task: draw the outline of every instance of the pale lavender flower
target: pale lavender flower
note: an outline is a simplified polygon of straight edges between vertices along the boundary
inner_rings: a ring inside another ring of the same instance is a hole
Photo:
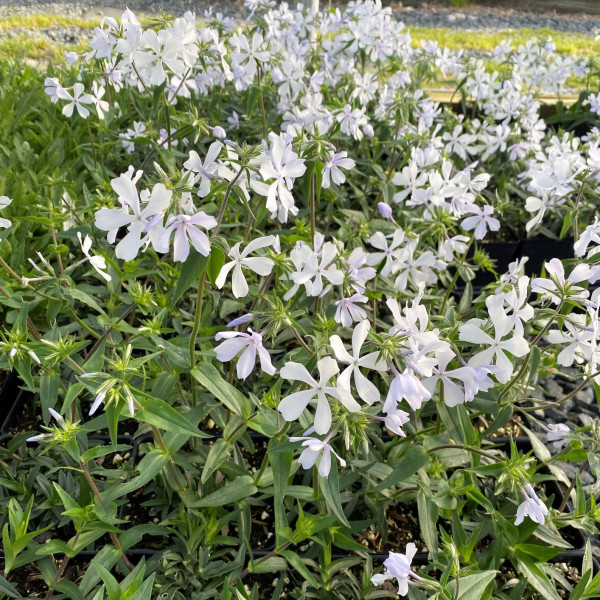
[[[554,449],[560,449],[565,446],[568,445],[571,432],[570,428],[565,423],[555,424],[548,423],[546,426],[547,430],[547,442],[553,442]]]
[[[546,505],[538,498],[534,490],[530,484],[526,484],[525,488],[521,488],[521,492],[525,498],[524,502],[520,504],[517,510],[517,517],[515,521],[515,525],[520,525],[523,521],[525,516],[527,516],[536,523],[543,525],[548,512]]]
[[[331,467],[331,454],[335,455],[342,467],[346,466],[346,461],[338,455],[329,443],[335,432],[329,433],[323,441],[315,437],[309,436],[309,434],[314,432],[315,428],[311,427],[301,437],[290,437],[291,442],[303,441],[302,445],[305,449],[297,460],[304,469],[308,469],[312,468],[320,457],[318,468],[318,472],[323,478],[329,475]]]
[[[409,587],[409,583],[412,583],[411,579],[422,581],[422,579],[415,573],[411,570],[411,563],[417,551],[415,544],[411,542],[407,544],[405,554],[390,552],[388,558],[383,562],[387,572],[380,574],[376,574],[371,579],[372,584],[377,586],[387,580],[396,579],[398,584],[398,594],[405,597],[408,593]]]
[[[218,341],[224,339],[225,341],[215,348],[217,359],[222,362],[226,362],[230,361],[241,352],[236,366],[236,370],[238,378],[243,380],[247,378],[254,368],[257,353],[259,357],[261,368],[264,372],[272,376],[276,371],[272,364],[268,350],[263,346],[261,334],[248,328],[248,333],[233,331],[218,332],[215,338]]]
[[[469,212],[475,213],[475,216],[471,216],[464,219],[461,224],[462,228],[467,231],[474,230],[474,238],[481,241],[485,236],[488,229],[491,231],[498,231],[500,228],[500,222],[491,216],[495,209],[489,205],[484,206],[483,210],[479,207],[475,205],[472,205]]]
[[[198,228],[213,229],[217,224],[216,219],[201,211],[191,216],[182,214],[171,218],[166,228],[161,241],[161,244],[169,240],[172,233],[174,232],[174,253],[173,257],[175,261],[183,262],[188,258],[190,250],[190,242],[197,252],[204,256],[210,255],[210,244],[208,236]]]
[[[341,170],[342,168],[347,170],[354,168],[356,164],[354,160],[350,158],[347,158],[347,151],[343,151],[339,153],[334,153],[329,160],[324,166],[322,172],[322,188],[330,188],[330,179],[339,186],[344,183],[346,179],[345,175]]]
[[[357,305],[357,303],[365,303],[369,300],[367,297],[361,294],[354,294],[348,298],[343,298],[335,303],[337,307],[334,318],[337,323],[341,323],[345,327],[350,327],[353,322],[359,322],[368,317],[365,309]]]

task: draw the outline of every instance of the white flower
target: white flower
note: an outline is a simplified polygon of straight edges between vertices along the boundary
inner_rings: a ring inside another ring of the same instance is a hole
[[[361,357],[360,352],[370,330],[370,323],[366,318],[354,328],[352,339],[352,356],[346,349],[341,339],[337,334],[330,337],[330,344],[339,363],[348,365],[340,375],[338,379],[338,385],[350,392],[351,386],[351,377],[354,376],[354,383],[359,396],[367,404],[371,405],[380,400],[380,393],[376,386],[361,373],[361,368],[384,372],[388,370],[387,364],[378,358],[378,352],[372,352]]]
[[[547,434],[547,442],[553,442],[554,449],[559,449],[569,444],[570,429],[565,423],[555,424],[548,423],[546,427],[548,431]]]
[[[588,264],[581,263],[574,268],[566,280],[563,263],[558,259],[554,258],[545,263],[546,272],[550,275],[550,279],[544,278],[537,278],[533,280],[531,285],[532,291],[542,294],[542,298],[549,298],[553,304],[559,304],[562,296],[571,300],[578,301],[582,301],[588,298],[589,292],[583,288],[574,284],[590,280],[592,276],[592,272]]]
[[[328,434],[324,440],[322,440],[308,435],[314,431],[314,427],[310,427],[301,437],[290,437],[290,442],[294,442],[303,441],[302,445],[305,449],[297,460],[304,469],[309,469],[313,467],[317,460],[321,457],[319,462],[318,469],[319,474],[323,477],[328,477],[331,467],[331,454],[335,455],[342,467],[346,466],[346,461],[339,456],[328,442],[335,432]]]
[[[491,231],[498,231],[500,228],[500,222],[491,216],[494,212],[494,208],[489,205],[484,206],[482,210],[479,206],[472,204],[470,208],[469,212],[475,213],[476,216],[467,217],[462,221],[461,226],[465,231],[474,230],[474,238],[481,241],[485,236],[488,228]]]
[[[295,421],[306,408],[311,401],[317,404],[314,422],[315,431],[319,434],[324,434],[329,431],[332,421],[331,411],[327,395],[339,401],[351,412],[356,412],[360,410],[360,405],[344,391],[330,385],[329,382],[339,371],[337,363],[332,357],[325,357],[318,361],[317,366],[319,373],[319,383],[312,377],[304,365],[296,362],[287,362],[280,372],[282,378],[290,380],[300,381],[308,385],[311,389],[295,392],[283,398],[279,404],[278,409],[286,421]]]
[[[549,343],[554,344],[569,344],[558,353],[557,362],[562,366],[569,367],[575,362],[581,364],[591,359],[592,351],[592,342],[594,335],[592,328],[586,326],[586,315],[572,313],[563,323],[564,330],[550,330],[546,338]]]
[[[300,270],[291,274],[291,278],[295,285],[295,287],[301,285],[305,286],[307,296],[320,296],[324,291],[323,279],[327,280],[330,284],[339,285],[343,284],[344,274],[332,263],[335,259],[337,255],[337,247],[331,242],[325,242],[319,252],[319,246],[322,242],[322,236],[316,234],[315,239],[315,251],[310,253],[305,259]],[[291,291],[283,298],[287,299]]]
[[[273,180],[270,184],[257,185],[262,182],[254,182],[255,190],[260,194],[267,197],[266,207],[271,213],[272,218],[276,216],[280,222],[287,223],[288,214],[296,215],[298,210],[294,203],[294,199],[291,193],[295,179],[302,176],[307,170],[303,159],[298,158],[298,154],[292,151],[291,138],[285,134],[278,135],[270,134],[272,145],[265,161],[261,164],[260,173],[264,181]]]
[[[334,153],[327,163],[324,165],[322,173],[323,177],[322,182],[322,188],[330,188],[330,177],[338,186],[344,183],[346,179],[345,174],[339,169],[350,169],[354,168],[356,164],[354,160],[350,158],[346,158],[348,153],[345,151],[338,153]]]
[[[261,276],[265,276],[272,272],[274,264],[273,260],[267,257],[249,257],[248,255],[257,250],[272,245],[275,240],[274,236],[264,236],[256,239],[250,242],[242,252],[240,252],[240,243],[235,244],[231,249],[228,254],[233,260],[223,265],[219,274],[215,282],[216,288],[221,289],[224,285],[228,274],[233,268],[232,287],[233,294],[237,298],[245,297],[248,293],[248,285],[243,273],[242,267],[249,269]]]
[[[218,156],[223,146],[222,142],[215,142],[210,145],[204,163],[200,158],[197,152],[193,150],[189,152],[189,157],[187,161],[183,163],[184,168],[199,174],[200,182],[199,188],[197,193],[202,199],[210,193],[211,180],[216,177],[220,165],[217,161]]]
[[[135,149],[135,144],[131,139],[138,137],[142,137],[146,130],[145,124],[141,122],[133,121],[133,129],[128,128],[126,133],[120,133],[119,136],[122,145],[126,150],[128,154],[132,153]]]
[[[409,579],[413,578],[418,580],[422,579],[414,573],[411,568],[411,563],[417,551],[415,544],[411,542],[406,545],[406,554],[390,552],[388,557],[383,563],[386,569],[386,573],[374,575],[371,579],[372,584],[377,586],[389,579],[396,579],[398,584],[398,594],[405,597],[408,593],[409,587]]]
[[[204,256],[210,255],[210,244],[208,236],[198,228],[213,229],[217,224],[216,219],[201,211],[193,215],[189,215],[181,214],[170,218],[161,239],[161,245],[167,243],[172,233],[175,232],[173,246],[174,250],[173,257],[175,261],[183,262],[188,258],[190,250],[190,242],[197,252]]]
[[[397,405],[402,399],[406,400],[413,410],[418,410],[421,406],[423,401],[431,399],[431,393],[426,389],[418,378],[411,370],[407,369],[404,373],[395,372],[395,376],[391,384],[382,411],[387,414],[393,413],[397,411]]]
[[[99,119],[103,120],[105,115],[104,113],[109,110],[109,103],[102,99],[105,93],[105,88],[97,83],[97,81],[93,81],[92,85],[92,89],[93,93],[92,100],[95,105]]]
[[[410,414],[400,409],[397,410],[388,414],[384,419],[384,424],[386,428],[401,437],[405,437],[406,434],[402,428],[403,425],[410,421]]]
[[[139,171],[133,179],[132,168],[127,174],[123,174],[118,178],[112,180],[111,185],[123,206],[122,210],[103,208],[95,213],[95,225],[100,229],[109,232],[107,237],[110,243],[114,242],[118,231],[122,227],[127,226],[129,232],[118,244],[116,248],[116,256],[121,259],[127,261],[133,260],[149,237],[146,233],[146,229],[152,217],[163,214],[170,204],[172,193],[161,183],[155,184],[151,194],[147,189],[139,195],[135,184],[143,172]],[[140,199],[147,205],[142,209],[140,203]]]
[[[381,232],[377,232],[369,238],[369,244],[382,251],[369,254],[368,256],[367,263],[372,266],[378,265],[385,260],[385,262],[380,272],[381,277],[385,277],[392,273],[397,263],[404,259],[406,255],[406,251],[402,246],[405,238],[404,231],[400,228],[395,230],[391,236],[386,236]],[[392,240],[388,245],[388,239]]]
[[[44,82],[45,88],[45,93],[49,95],[52,103],[56,104],[61,97],[57,91],[64,89],[57,78],[46,78]]]
[[[522,357],[529,353],[529,345],[525,338],[517,335],[507,340],[501,340],[508,332],[504,327],[495,328],[493,338],[481,329],[482,322],[478,319],[473,319],[460,327],[459,332],[459,339],[477,345],[487,345],[488,347],[471,357],[468,364],[473,367],[492,365],[495,357],[495,365],[501,369],[495,373],[499,383],[507,383],[513,371],[513,364],[506,354],[508,352],[517,357]]]
[[[345,327],[350,327],[353,322],[359,322],[368,317],[365,309],[357,305],[357,303],[365,303],[369,300],[367,297],[361,294],[354,294],[348,298],[343,298],[335,303],[337,308],[334,318],[335,321]]]
[[[217,341],[224,339],[225,341],[215,348],[217,359],[223,362],[227,362],[231,360],[243,350],[239,358],[236,366],[236,370],[238,378],[244,380],[249,376],[254,367],[257,353],[258,353],[262,371],[272,376],[276,371],[272,364],[269,352],[264,347],[262,341],[262,335],[248,328],[248,333],[234,331],[218,332],[215,337]]]
[[[12,199],[6,196],[0,196],[0,210],[4,209],[12,203]],[[0,218],[0,228],[8,228],[12,226],[12,222],[9,220],[4,218]]]
[[[105,272],[107,268],[105,257],[97,255],[93,256],[89,253],[92,245],[92,241],[89,235],[86,235],[85,239],[82,239],[81,232],[77,231],[77,236],[83,252],[95,270],[107,281],[111,281],[111,276]]]
[[[537,496],[531,485],[527,484],[524,489],[522,487],[521,491],[525,499],[523,503],[518,506],[517,513],[517,517],[515,521],[515,525],[520,525],[523,521],[525,516],[527,516],[536,523],[543,525],[546,517],[548,513],[548,509],[545,505]]]
[[[56,94],[60,99],[67,100],[68,104],[63,107],[62,112],[65,116],[70,117],[72,116],[74,108],[76,108],[79,115],[85,119],[89,116],[90,112],[83,104],[91,104],[95,101],[90,94],[84,93],[84,87],[82,83],[78,82],[73,85],[73,96],[65,88],[59,87],[56,88]]]

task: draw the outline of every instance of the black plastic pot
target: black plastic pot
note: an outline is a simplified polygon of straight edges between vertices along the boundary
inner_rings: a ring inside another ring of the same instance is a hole
[[[510,263],[517,259],[520,245],[520,241],[512,242],[481,242],[478,244],[479,248],[485,251],[494,262],[494,269],[499,274],[506,272]],[[484,270],[480,270],[475,273],[475,278],[470,282],[474,289],[479,289],[486,285],[495,281],[496,277],[493,273]],[[472,258],[474,250],[470,249],[468,258]]]
[[[24,390],[19,387],[24,384],[17,373],[14,369],[9,374],[0,391],[0,434],[7,436],[11,428],[18,418],[23,412],[28,402],[32,401],[33,395],[30,391]]]
[[[535,238],[522,240],[519,244],[517,252],[518,258],[527,257],[529,259],[524,266],[525,274],[529,276],[540,275],[542,271],[544,263],[549,261],[553,258],[561,259],[574,259],[573,238],[567,238],[560,240],[554,240],[542,238]]]

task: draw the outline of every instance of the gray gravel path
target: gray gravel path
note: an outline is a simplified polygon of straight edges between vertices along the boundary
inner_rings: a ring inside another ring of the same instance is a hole
[[[466,30],[495,30],[529,28],[533,29],[548,28],[563,32],[581,33],[591,35],[600,27],[600,16],[540,14],[473,6],[463,9],[453,9],[424,5],[418,8],[404,7],[400,4],[394,4],[395,16],[409,25],[423,27],[443,27]],[[126,5],[136,12],[156,14],[163,9],[172,14],[180,15],[187,10],[195,11],[198,17],[211,7],[214,12],[221,12],[224,16],[243,19],[247,15],[242,0],[130,0],[126,2],[117,2],[113,0],[0,0],[0,16],[25,15],[40,13],[52,14],[84,18],[100,17],[104,14],[120,14]],[[323,7],[328,5],[327,0],[322,0]]]

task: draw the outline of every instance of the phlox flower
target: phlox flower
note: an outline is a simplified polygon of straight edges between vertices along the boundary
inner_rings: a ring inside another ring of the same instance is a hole
[[[272,217],[276,216],[280,222],[286,223],[289,214],[296,215],[298,211],[294,204],[294,199],[291,192],[295,179],[305,174],[306,168],[304,159],[299,158],[297,153],[292,150],[291,137],[286,134],[277,135],[269,134],[272,146],[260,168],[260,173],[265,182],[273,180],[269,183],[261,186],[259,181],[253,185],[259,194],[267,197],[266,207],[271,213]]]
[[[44,82],[45,88],[45,93],[49,95],[52,103],[56,104],[61,96],[59,96],[58,90],[62,90],[63,88],[58,79],[54,77],[52,78],[47,77]]]
[[[109,103],[102,99],[105,93],[105,89],[104,86],[98,84],[97,81],[92,81],[92,89],[93,93],[92,98],[92,102],[94,103],[99,119],[103,120],[106,112],[109,110]]]
[[[405,437],[406,434],[402,428],[404,424],[410,421],[410,414],[400,409],[396,409],[395,411],[390,413],[384,418],[382,417],[377,419],[382,419],[386,428],[401,437]]]
[[[508,332],[504,327],[495,328],[493,338],[480,327],[484,323],[479,319],[472,319],[459,328],[459,339],[477,345],[485,345],[489,347],[473,355],[469,361],[469,365],[475,367],[495,364],[500,369],[495,373],[499,383],[507,383],[513,371],[513,365],[511,359],[506,355],[506,351],[516,357],[522,357],[529,353],[529,345],[524,337],[516,335],[506,340],[502,339]]]
[[[350,327],[352,323],[361,321],[367,317],[366,311],[361,307],[356,304],[359,303],[365,303],[369,300],[367,297],[361,294],[354,294],[348,298],[343,298],[335,303],[337,308],[334,318],[335,321],[345,327]]]
[[[481,241],[486,235],[488,229],[491,231],[498,231],[500,228],[500,222],[491,216],[494,212],[494,208],[489,205],[484,206],[482,209],[476,205],[471,205],[469,212],[475,213],[475,215],[466,218],[462,221],[461,226],[466,231],[474,230],[474,238]]]
[[[77,236],[83,252],[95,270],[107,281],[111,281],[111,276],[105,272],[107,268],[105,257],[98,255],[91,255],[90,251],[92,244],[92,240],[89,235],[86,235],[85,239],[82,239],[81,232],[77,231]]]
[[[592,341],[594,334],[592,328],[586,326],[587,319],[584,314],[569,314],[569,318],[564,320],[562,330],[549,330],[546,340],[552,344],[569,344],[557,355],[557,361],[561,366],[570,367],[575,362],[581,364],[591,359],[592,351]]]
[[[232,360],[236,356],[242,352],[237,362],[236,369],[238,378],[243,380],[247,378],[254,368],[257,353],[260,361],[261,369],[266,373],[273,376],[276,371],[272,364],[269,352],[263,345],[262,340],[262,335],[248,328],[248,333],[233,331],[218,332],[215,337],[216,341],[225,340],[220,345],[215,348],[217,359],[224,363]]]
[[[370,266],[367,266],[368,256],[362,247],[357,247],[351,252],[350,256],[346,259],[346,263],[344,269],[347,274],[348,281],[358,294],[364,294],[367,282],[376,276],[376,269]]]
[[[386,573],[374,575],[371,579],[372,584],[377,586],[387,580],[396,579],[398,586],[398,594],[405,597],[408,593],[409,587],[409,583],[412,583],[411,579],[420,580],[422,579],[411,570],[411,563],[417,551],[415,544],[411,542],[406,545],[406,554],[390,552],[388,557],[383,564],[386,569]]]
[[[324,237],[320,234],[316,234],[314,242],[315,249],[313,253],[309,248],[304,257],[299,270],[291,274],[291,278],[295,285],[283,298],[288,299],[292,295],[292,290],[296,290],[299,285],[305,286],[307,296],[319,296],[325,293],[323,279],[334,285],[340,285],[343,283],[344,275],[333,262],[337,256],[337,247],[331,242],[323,242]]]
[[[378,357],[378,352],[372,352],[360,357],[362,347],[367,338],[370,328],[370,322],[366,319],[358,324],[354,329],[352,337],[352,355],[347,351],[341,339],[337,334],[330,337],[330,344],[339,363],[348,365],[340,375],[338,379],[338,385],[350,391],[351,387],[351,377],[354,377],[354,383],[359,396],[367,404],[371,405],[380,400],[379,389],[361,373],[361,368],[383,372],[388,370],[387,364]]]
[[[410,369],[406,369],[405,372],[401,373],[394,369],[395,375],[389,388],[387,396],[382,411],[387,414],[396,412],[398,403],[405,399],[414,411],[418,410],[421,406],[423,402],[430,399],[432,394],[427,390],[419,379]]]
[[[314,432],[315,428],[311,427],[305,432],[303,436],[295,437],[290,437],[290,442],[295,442],[302,441],[302,446],[305,448],[298,459],[299,464],[305,469],[311,469],[319,459],[318,470],[319,474],[323,477],[328,477],[331,467],[331,453],[337,458],[342,467],[346,466],[346,461],[337,454],[329,442],[335,432],[329,433],[323,441],[315,437],[309,436],[310,433]]]
[[[199,175],[200,185],[197,193],[202,199],[210,193],[211,180],[215,178],[217,174],[220,165],[217,161],[218,156],[223,146],[223,143],[217,141],[211,144],[207,152],[204,163],[200,158],[197,152],[193,150],[189,152],[189,157],[187,161],[183,163],[184,168]]]
[[[233,260],[224,264],[215,282],[216,288],[221,289],[224,285],[228,274],[233,268],[232,285],[232,290],[235,297],[238,298],[245,297],[248,293],[249,288],[241,267],[247,268],[261,276],[265,276],[272,272],[274,261],[267,257],[249,257],[249,254],[261,248],[264,248],[273,244],[275,240],[274,236],[264,236],[256,239],[250,242],[243,251],[240,252],[241,243],[237,243],[231,249],[228,254]]]
[[[451,351],[444,351],[436,353],[437,365],[433,369],[432,376],[427,378],[422,381],[424,387],[432,394],[439,381],[443,391],[442,397],[444,402],[447,406],[452,407],[472,401],[476,393],[482,389],[488,389],[493,386],[493,381],[487,377],[486,373],[479,373],[476,369],[469,365],[451,370],[447,369],[448,364],[455,358],[455,354]],[[455,380],[463,382],[463,387],[458,385]]]
[[[296,362],[287,362],[280,372],[282,378],[302,382],[308,385],[310,389],[296,392],[287,396],[280,401],[278,409],[286,421],[295,421],[312,401],[317,404],[314,422],[315,431],[319,434],[326,434],[331,427],[332,419],[331,411],[327,397],[331,397],[339,401],[351,412],[356,412],[360,410],[360,405],[346,392],[342,389],[329,384],[330,380],[339,373],[339,368],[335,360],[330,357],[324,357],[318,361],[317,366],[319,373],[319,383],[312,377],[304,365]]]
[[[392,273],[396,264],[405,257],[406,251],[403,245],[405,238],[404,230],[397,228],[391,236],[386,236],[381,232],[377,232],[369,238],[369,244],[381,251],[369,254],[367,260],[367,264],[371,266],[378,265],[385,260],[384,266],[381,268],[380,275],[385,277]],[[387,242],[390,238],[390,243]]]
[[[141,122],[133,121],[133,129],[129,128],[127,129],[126,133],[120,133],[119,136],[122,145],[125,149],[128,154],[132,154],[135,149],[135,144],[131,139],[138,137],[142,137],[146,130],[145,124]]]
[[[213,229],[217,224],[216,219],[201,211],[193,215],[182,214],[169,218],[163,235],[161,238],[161,245],[167,243],[174,231],[174,241],[173,245],[174,249],[173,257],[175,261],[183,262],[188,258],[190,250],[190,242],[197,252],[204,256],[210,255],[210,244],[208,236],[198,228]]]
[[[0,210],[4,209],[12,203],[12,199],[6,196],[0,196]],[[5,218],[0,218],[0,228],[8,228],[12,226],[12,222]]]
[[[532,291],[541,294],[543,298],[549,298],[553,304],[559,304],[562,296],[574,301],[583,301],[588,298],[589,292],[583,288],[574,284],[586,281],[593,282],[593,272],[587,264],[582,263],[576,266],[566,279],[563,263],[558,259],[554,258],[545,263],[546,272],[551,278],[537,278],[533,280],[531,285]]]
[[[354,160],[350,158],[347,158],[347,151],[343,151],[338,153],[334,153],[328,161],[324,165],[322,173],[322,188],[330,188],[330,179],[339,186],[344,183],[346,179],[345,175],[341,170],[342,168],[347,170],[354,168],[356,164]]]
[[[543,525],[548,512],[546,505],[538,498],[534,490],[530,484],[527,484],[521,491],[525,499],[519,506],[517,510],[517,517],[515,521],[515,525],[520,525],[523,521],[525,516],[527,516],[536,523]]]
[[[65,116],[70,117],[72,116],[74,108],[76,108],[79,115],[85,119],[89,116],[90,112],[84,105],[93,103],[94,99],[89,93],[84,93],[84,85],[78,82],[73,85],[73,94],[69,93],[65,88],[59,87],[56,88],[56,95],[61,99],[66,100],[69,102],[63,107],[62,112]]]
[[[553,442],[553,447],[556,449],[560,449],[569,444],[569,438],[571,431],[569,427],[565,423],[553,424],[549,423],[546,425],[547,433],[546,437],[548,442]]]
[[[163,214],[170,204],[172,193],[161,183],[156,184],[151,193],[145,189],[140,196],[135,185],[143,173],[139,170],[134,177],[132,167],[128,172],[111,181],[111,185],[123,206],[122,210],[103,208],[95,213],[95,225],[100,229],[108,232],[107,240],[111,243],[115,241],[118,230],[126,225],[129,233],[117,244],[115,252],[117,257],[128,262],[135,258],[146,241],[150,239],[146,232],[146,228],[152,218]],[[141,208],[140,200],[145,203],[144,209]]]

